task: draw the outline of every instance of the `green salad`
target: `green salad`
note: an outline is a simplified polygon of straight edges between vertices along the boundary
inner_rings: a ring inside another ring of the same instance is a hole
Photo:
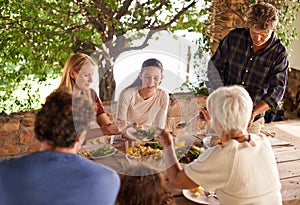
[[[89,151],[91,152],[89,153],[93,156],[91,157],[98,157],[105,156],[111,154],[115,152],[115,148],[109,145],[105,145],[97,149]]]
[[[147,147],[148,146],[154,149],[164,150],[163,149],[163,148],[161,144],[157,142],[153,142],[155,143],[146,143],[143,145]]]
[[[185,148],[178,148],[175,150],[177,159],[178,159],[180,163],[183,163],[187,164],[193,161],[198,158],[200,154],[204,151],[204,148],[202,146],[201,148],[194,145],[192,145],[190,149],[186,150]]]
[[[145,139],[145,138],[150,140],[154,138],[156,130],[155,128],[151,128],[147,130],[141,129],[136,128],[137,132],[138,138],[142,140]]]

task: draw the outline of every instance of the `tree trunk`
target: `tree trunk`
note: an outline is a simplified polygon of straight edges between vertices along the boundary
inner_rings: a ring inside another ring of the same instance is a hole
[[[105,69],[106,71],[103,75],[99,75],[100,82],[99,83],[99,96],[102,101],[109,101],[113,100],[114,96],[115,89],[116,85],[113,73],[113,66],[108,67],[110,68]]]

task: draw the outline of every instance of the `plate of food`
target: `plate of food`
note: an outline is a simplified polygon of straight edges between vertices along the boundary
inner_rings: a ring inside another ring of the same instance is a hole
[[[110,144],[111,140],[111,138],[114,136],[110,135],[106,135],[99,137],[90,139],[86,141],[86,145],[91,145],[106,144]]]
[[[86,145],[82,146],[82,147],[78,153],[80,155],[85,157],[94,159],[98,159],[110,156],[116,153],[117,149],[112,146],[109,144],[99,144],[95,145]]]
[[[192,189],[185,189],[181,191],[183,191],[183,195],[188,199],[194,202],[202,204],[217,205],[221,204],[220,203],[220,202],[217,198],[216,194],[213,192],[208,192],[204,191],[204,190],[200,185],[199,187]]]
[[[175,151],[177,158],[181,164],[182,163],[187,164],[193,161],[198,158],[200,154],[202,154],[205,150],[205,148],[196,146],[197,145],[193,145],[188,149],[184,147],[177,147],[176,146]]]
[[[161,145],[156,142],[154,143],[139,143],[135,144],[135,146],[127,150],[126,157],[130,164],[136,165],[137,164],[142,163],[146,163],[158,165],[162,162],[163,157],[163,153]]]
[[[143,125],[135,125],[133,124],[129,126],[125,129],[124,134],[133,140],[139,141],[143,141],[145,142],[154,140],[154,138],[160,134],[162,130],[159,128]]]

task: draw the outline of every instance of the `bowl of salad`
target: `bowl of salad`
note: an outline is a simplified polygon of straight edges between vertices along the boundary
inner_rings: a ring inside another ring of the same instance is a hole
[[[98,144],[94,145],[83,145],[78,154],[85,157],[93,159],[98,159],[110,156],[114,154],[117,150],[112,145],[108,144]]]

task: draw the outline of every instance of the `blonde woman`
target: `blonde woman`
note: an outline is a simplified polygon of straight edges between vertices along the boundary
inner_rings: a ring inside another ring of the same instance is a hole
[[[96,128],[100,126],[103,134],[119,134],[119,131],[116,126],[115,127],[105,111],[103,105],[101,101],[94,90],[89,86],[93,81],[92,77],[95,69],[97,65],[92,59],[91,57],[85,54],[81,53],[76,53],[69,58],[66,62],[64,68],[61,81],[59,88],[63,87],[67,87],[71,91],[73,92],[73,95],[79,95],[83,94],[89,97],[95,104],[97,108],[96,111],[96,123],[90,123],[90,128]]]

